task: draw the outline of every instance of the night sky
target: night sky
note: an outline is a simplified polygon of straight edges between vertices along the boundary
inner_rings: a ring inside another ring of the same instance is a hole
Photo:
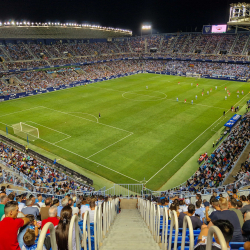
[[[142,22],[151,22],[153,27],[153,33],[162,33],[182,31],[194,31],[197,26],[197,31],[201,31],[203,25],[208,24],[226,24],[229,18],[229,4],[238,1],[228,0],[137,0],[120,0],[116,1],[112,0],[83,0],[79,1],[71,0],[22,0],[10,0],[6,1],[1,1],[0,16],[0,21],[7,21],[11,19],[16,21],[45,22],[51,21],[52,22],[75,22],[79,23],[88,22],[91,24],[97,24],[108,27],[132,29],[134,35],[139,35]]]

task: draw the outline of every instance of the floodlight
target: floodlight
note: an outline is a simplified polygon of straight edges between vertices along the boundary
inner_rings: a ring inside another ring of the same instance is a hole
[[[151,29],[151,25],[143,25],[142,28],[144,30],[150,30]]]

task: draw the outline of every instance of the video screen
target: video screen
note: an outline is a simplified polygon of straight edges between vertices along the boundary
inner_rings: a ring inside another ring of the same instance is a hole
[[[212,25],[212,33],[226,33],[227,29],[227,25]]]

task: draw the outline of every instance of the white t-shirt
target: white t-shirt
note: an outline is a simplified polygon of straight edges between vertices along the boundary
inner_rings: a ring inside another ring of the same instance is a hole
[[[23,208],[24,208],[25,204],[20,202],[19,204],[18,202],[18,206],[20,213]]]
[[[89,213],[90,219],[90,223],[94,223],[94,218],[95,210],[90,210]]]
[[[72,215],[77,214],[77,216],[79,212],[79,208],[77,207],[73,207],[72,205],[71,209],[72,207]]]
[[[86,212],[86,211],[90,211],[90,207],[87,205],[82,205],[81,208],[81,217],[82,219],[82,214]]]
[[[39,203],[40,208],[45,207],[45,203],[41,202],[37,202],[38,205]]]

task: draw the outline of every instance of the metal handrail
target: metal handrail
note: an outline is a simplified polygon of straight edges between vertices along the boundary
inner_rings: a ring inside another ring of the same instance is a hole
[[[189,216],[184,216],[183,223],[182,237],[181,250],[184,250],[185,246],[185,242],[187,226],[188,226],[190,235],[189,238],[189,249],[193,249],[194,245],[194,239],[193,226],[191,220]]]
[[[70,225],[69,227],[68,242],[68,246],[69,250],[73,250],[72,244],[74,239],[73,238],[73,227],[75,227],[75,236],[76,246],[76,250],[80,250],[80,245],[79,232],[78,217],[77,215],[73,215],[71,219]]]
[[[168,237],[167,239],[168,233],[168,209],[165,207],[164,206],[163,213],[163,218],[162,233],[162,250],[166,250],[167,248],[167,241]]]
[[[176,250],[177,248],[178,233],[179,229],[178,220],[176,211],[172,210],[174,211],[171,211],[171,219],[170,230],[169,241],[168,250],[171,250],[172,237],[173,227],[175,227],[175,237],[174,246],[173,250]]]
[[[37,250],[43,250],[44,241],[48,230],[50,230],[50,236],[51,246],[52,250],[57,250],[56,238],[55,233],[55,229],[54,225],[50,222],[49,222],[45,224],[40,234],[37,245]]]
[[[98,223],[98,208],[99,207],[95,206],[94,221],[94,240],[95,250],[96,250],[98,249],[97,245],[98,247],[98,237],[97,233],[98,231],[97,229],[98,225],[97,227]]]
[[[213,234],[215,233],[217,236],[219,240],[221,248],[221,250],[227,250],[227,245],[224,237],[221,231],[218,227],[214,226],[210,227],[210,228],[208,232],[207,239],[206,250],[211,250],[212,248],[212,244]]]
[[[156,243],[159,243],[160,239],[159,240],[160,230],[160,218],[161,214],[160,216],[161,207],[158,205],[157,204],[156,216],[156,220],[155,227],[156,225],[155,233],[155,237]]]
[[[81,245],[82,248],[87,249],[87,238],[88,240],[88,250],[91,250],[91,244],[90,227],[90,222],[89,211],[87,211],[89,210],[85,211],[84,215],[83,224],[83,237]],[[87,229],[86,231],[86,227],[87,225]]]

